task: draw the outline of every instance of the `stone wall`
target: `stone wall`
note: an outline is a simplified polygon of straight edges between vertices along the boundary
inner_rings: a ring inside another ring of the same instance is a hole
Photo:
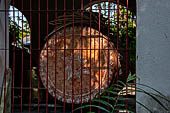
[[[164,94],[165,96],[170,97],[170,59],[169,61],[170,55],[170,5],[170,1],[168,0],[137,0],[137,59],[136,63],[137,67],[137,75],[140,79],[137,81],[139,82],[150,86],[158,90]],[[137,93],[137,100],[143,103],[147,106],[155,113],[167,113],[156,103],[150,98],[147,96],[143,94]],[[142,110],[142,108],[137,105],[137,113],[146,113],[148,112]],[[170,109],[170,105],[169,105],[164,102],[166,106]],[[142,88],[148,91],[153,93],[153,92],[146,88]]]

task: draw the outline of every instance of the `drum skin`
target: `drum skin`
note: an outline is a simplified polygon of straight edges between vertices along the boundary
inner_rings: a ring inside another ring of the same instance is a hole
[[[117,73],[121,73],[121,65],[119,59],[120,56],[113,43],[109,41],[109,38],[97,30],[89,27],[83,27],[83,28],[74,26],[74,31],[72,27],[67,27],[66,30],[62,29],[50,35],[49,38],[43,47],[40,54],[40,76],[43,84],[45,88],[48,88],[49,93],[54,97],[56,96],[58,100],[63,102],[76,104],[85,103],[89,102],[89,100],[94,98],[94,97],[98,92],[102,93],[106,88],[108,88],[112,80],[116,78]]]

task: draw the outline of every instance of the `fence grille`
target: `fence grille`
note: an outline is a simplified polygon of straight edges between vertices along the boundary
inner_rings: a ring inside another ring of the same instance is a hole
[[[34,0],[12,0],[9,8],[6,7],[2,12],[9,16],[5,20],[5,24],[9,19],[9,66],[12,71],[12,79],[8,88],[6,85],[2,87],[4,95],[3,109],[3,113],[6,113],[7,109],[10,109],[12,113],[45,113],[43,112],[50,113],[54,112],[56,113],[79,112],[83,113],[88,111],[104,113],[112,109],[111,104],[114,108],[113,112],[128,112],[127,109],[135,112],[135,80],[130,81],[131,85],[133,82],[134,84],[130,86],[118,87],[123,84],[126,84],[129,76],[135,75],[135,71],[136,39],[136,16],[134,8],[136,6],[129,6],[128,0],[123,1],[115,0],[116,1],[108,0],[89,0],[88,2],[84,0]],[[6,95],[6,89],[10,89],[11,93],[11,108],[6,104],[10,97]],[[0,52],[5,50],[5,55],[8,52],[7,45]],[[5,73],[4,75],[4,85],[8,80]],[[117,99],[117,101],[113,103],[110,97]],[[122,101],[118,101],[118,97],[123,97]],[[8,60],[6,55],[4,61]],[[6,30],[4,34],[8,34]],[[5,40],[8,38],[5,35]],[[131,98],[128,100],[125,98]]]

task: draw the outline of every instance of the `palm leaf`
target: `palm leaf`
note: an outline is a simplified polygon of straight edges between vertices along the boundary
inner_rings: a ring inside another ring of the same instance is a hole
[[[105,105],[113,109],[115,108],[109,103],[101,99],[94,99],[93,102],[97,102]]]
[[[95,105],[86,105],[79,107],[73,110],[75,111],[86,108],[92,107],[97,108],[104,111],[108,113],[110,113],[112,112],[108,110],[101,106]]]
[[[153,113],[149,108],[140,102],[136,100],[136,104],[137,103],[144,108],[151,113]]]
[[[166,110],[168,111],[170,110],[166,107],[164,105],[162,102],[150,93],[140,88],[136,88],[140,90],[136,90],[136,91],[141,92],[149,96],[155,101],[162,107]]]

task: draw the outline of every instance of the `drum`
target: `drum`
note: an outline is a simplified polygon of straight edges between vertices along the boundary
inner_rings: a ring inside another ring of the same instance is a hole
[[[85,103],[89,102],[90,98],[93,99],[98,92],[101,93],[107,88],[108,88],[112,80],[116,78],[117,73],[121,73],[121,69],[120,56],[114,44],[110,42],[108,37],[97,30],[93,28],[87,27],[82,28],[79,26],[74,26],[74,31],[72,27],[67,27],[56,32],[50,34],[49,38],[42,48],[40,55],[40,76],[43,84],[45,88],[48,88],[49,93],[54,97],[55,97],[60,101],[68,103],[72,103],[76,104]]]

